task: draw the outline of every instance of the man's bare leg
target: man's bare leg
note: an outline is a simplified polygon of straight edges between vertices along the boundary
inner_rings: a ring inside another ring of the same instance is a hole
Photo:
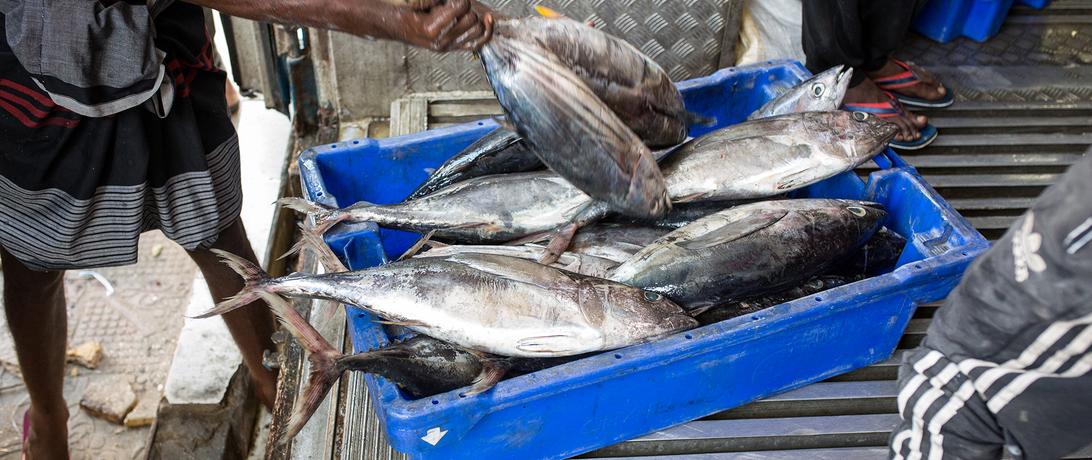
[[[276,393],[276,373],[262,366],[263,351],[276,349],[271,337],[275,329],[274,319],[265,302],[257,301],[222,316],[226,324],[240,350],[245,364],[254,380],[259,398],[267,408],[272,408]],[[220,262],[218,257],[209,250],[197,250],[189,253],[204,275],[215,304],[238,293],[243,286],[241,278],[224,264]],[[213,248],[230,252],[253,262],[257,262],[241,220],[237,220],[233,225],[221,232]]]
[[[4,303],[8,326],[12,335],[19,364],[30,400],[29,416],[30,428],[27,447],[28,459],[63,459],[68,457],[67,428],[68,412],[63,393],[67,336],[67,322],[63,283],[63,271],[38,272],[29,269],[4,249],[0,248],[4,283]]]

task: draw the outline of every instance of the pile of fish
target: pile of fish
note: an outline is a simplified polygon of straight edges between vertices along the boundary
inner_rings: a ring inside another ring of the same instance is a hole
[[[417,398],[465,387],[467,396],[486,391],[507,376],[531,372],[595,353],[643,343],[883,273],[896,265],[906,240],[883,226],[887,213],[879,203],[856,200],[790,197],[786,194],[853,169],[884,149],[897,128],[868,114],[837,111],[849,80],[848,70],[831,69],[787,91],[758,110],[752,119],[687,141],[687,126],[710,121],[687,112],[677,91],[662,69],[632,46],[584,24],[557,16],[498,20],[494,39],[481,50],[482,61],[507,117],[506,124],[447,161],[403,203],[386,205],[363,203],[332,210],[296,197],[282,202],[310,216],[298,247],[317,252],[326,269],[324,274],[294,274],[272,279],[254,264],[226,252],[220,255],[246,282],[241,292],[202,316],[221,314],[263,298],[309,353],[312,371],[304,397],[297,405],[286,439],[299,430],[346,369],[378,374],[397,384],[409,398]],[[342,356],[287,304],[283,297],[331,300],[361,309],[418,334],[414,338],[362,354]],[[427,233],[401,260],[364,270],[348,271],[321,240],[322,233],[344,221],[371,221],[385,227]]]

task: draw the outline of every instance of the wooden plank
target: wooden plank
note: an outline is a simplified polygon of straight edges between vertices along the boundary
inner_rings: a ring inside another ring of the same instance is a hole
[[[907,162],[919,169],[938,168],[977,168],[1000,167],[1030,167],[1053,166],[1067,167],[1077,162],[1083,158],[1083,154],[1070,152],[1062,153],[1005,153],[989,154],[985,153],[975,154],[925,154],[921,155],[907,154],[899,155]],[[877,169],[876,165],[868,162],[865,169]]]
[[[391,105],[391,124],[390,135],[393,137],[423,131],[428,128],[428,99],[419,97],[409,97],[395,100]]]
[[[1025,210],[1031,206],[1035,201],[1035,197],[998,197],[996,198],[956,198],[947,200],[949,204],[959,211],[979,211],[1002,210]]]
[[[1087,132],[1092,131],[1092,116],[1060,116],[1054,117],[1032,116],[994,117],[962,116],[954,116],[938,112],[936,116],[930,118],[930,122],[939,129],[952,128],[982,128],[986,129],[1001,128],[1026,127],[1071,128],[1079,128]]]
[[[1048,134],[964,134],[940,136],[932,143],[931,147],[977,146],[1020,145],[1034,146],[1041,145],[1092,145],[1092,134]]]
[[[1060,178],[1061,174],[985,174],[981,175],[965,174],[938,175],[922,175],[927,183],[937,188],[967,188],[990,187],[1013,187],[1046,186],[1052,185]]]
[[[990,230],[1006,230],[1016,221],[1019,216],[1004,215],[1002,216],[983,216],[967,217],[970,223],[979,231]]]
[[[899,416],[895,414],[869,414],[864,415],[697,421],[663,430],[588,454],[586,458],[652,455],[669,455],[795,449],[811,449],[880,446],[885,445],[890,433],[899,423]]]
[[[892,356],[886,360],[851,372],[830,378],[826,382],[874,381],[885,380],[894,380],[897,376],[898,367],[901,363],[905,350],[896,350]]]
[[[897,411],[896,399],[897,394],[895,380],[853,381],[829,381],[817,383],[792,391],[754,402],[737,408],[712,415],[702,420],[721,420],[846,415],[892,413]]]

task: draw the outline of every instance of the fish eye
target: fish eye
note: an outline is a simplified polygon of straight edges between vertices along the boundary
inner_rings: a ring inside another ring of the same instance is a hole
[[[859,122],[862,122],[868,119],[869,114],[862,112],[856,111],[852,113],[853,119]]]
[[[658,301],[662,299],[661,295],[657,293],[649,291],[645,291],[643,292],[645,300],[652,302],[654,302]]]
[[[817,98],[822,96],[825,91],[825,86],[821,83],[816,83],[812,85],[812,95]]]
[[[851,206],[846,208],[849,212],[859,217],[864,217],[867,213],[867,212],[864,208],[855,206]]]

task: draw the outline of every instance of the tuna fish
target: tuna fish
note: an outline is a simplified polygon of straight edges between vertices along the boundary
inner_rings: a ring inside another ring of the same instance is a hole
[[[669,196],[675,202],[754,199],[773,196],[797,189],[850,170],[873,157],[896,135],[897,127],[874,116],[859,112],[836,111],[799,113],[751,121],[719,130],[692,141],[677,150],[662,163]]]
[[[577,227],[596,220],[607,213],[605,205],[596,202],[565,180],[547,171],[539,172],[485,176],[461,182],[423,198],[398,204],[386,205],[359,203],[344,209],[328,209],[298,198],[282,199],[282,205],[313,215],[320,232],[341,221],[369,221],[385,227],[422,232],[435,231],[435,237],[445,241],[464,243],[500,243],[570,227],[574,233]]]
[[[244,278],[244,290],[199,317],[222,314],[258,299],[263,292],[295,297],[328,299],[363,308],[376,315],[420,333],[469,349],[503,356],[535,358],[569,356],[629,346],[693,327],[697,322],[675,304],[658,294],[618,283],[579,275],[522,259],[484,254],[459,254],[444,258],[412,258],[360,271],[317,275],[295,274],[272,279],[258,267],[243,259],[222,251],[217,251],[227,264]]]
[[[608,203],[612,209],[629,215],[652,217],[663,215],[670,209],[662,175],[649,149],[641,140],[588,86],[554,54],[532,39],[513,20],[497,20],[493,38],[479,53],[494,91],[512,126],[525,140],[536,155],[552,170],[595,199]]]
[[[849,255],[877,231],[886,213],[880,204],[849,200],[803,199],[760,202],[736,207],[705,217],[668,234],[645,248],[615,270],[610,279],[663,294],[685,307],[694,308],[784,289],[800,283],[817,274],[825,272],[833,264]]]
[[[907,242],[905,238],[884,226],[878,231],[846,261],[842,263],[831,273],[846,276],[874,276],[892,270],[896,265]]]
[[[677,229],[705,216],[742,204],[753,202],[755,200],[741,200],[737,201],[703,201],[675,204],[669,212],[661,218],[653,219],[634,218],[622,215],[610,215],[603,219],[603,224],[621,224],[627,226],[653,227],[672,230]]]
[[[852,77],[853,68],[839,65],[818,74],[804,81],[769,101],[750,115],[747,120],[752,120],[794,113],[807,112],[823,112],[836,110],[840,107]]]
[[[545,17],[531,17],[509,20],[507,27],[517,30],[519,39],[534,41],[553,53],[565,66],[571,70],[650,147],[660,148],[673,146],[685,141],[689,124],[710,124],[711,120],[686,111],[681,94],[661,66],[627,42],[588,25],[562,16],[544,7],[539,6],[535,9]]]
[[[668,229],[656,227],[609,224],[597,224],[583,228],[576,233],[569,248],[570,253],[585,255],[611,261],[617,264],[624,262],[646,246],[669,232]]]
[[[520,137],[515,133],[499,127],[451,158],[435,170],[425,182],[414,191],[406,200],[411,200],[427,196],[455,183],[482,176],[533,171],[545,168],[541,161],[527,147]]]
[[[491,254],[536,261],[543,260],[546,252],[545,246],[535,244],[513,245],[447,245],[435,242],[428,242],[429,250],[418,253],[413,257],[440,257],[444,258],[459,254],[471,253],[476,254]],[[591,277],[602,278],[606,277],[620,262],[601,257],[573,252],[563,252],[555,261],[549,264],[553,267]]]
[[[691,311],[701,324],[707,325],[744,315],[754,313],[767,308],[815,294],[863,279],[863,276],[851,277],[836,275],[825,275],[815,277],[800,285],[777,293],[761,295],[714,306],[699,312],[697,309]]]
[[[505,358],[472,351],[423,335],[379,349],[351,355],[344,355],[334,348],[282,297],[263,291],[261,296],[281,322],[307,352],[311,370],[301,398],[297,402],[284,435],[281,439],[282,444],[295,436],[311,417],[334,384],[345,371],[367,372],[381,376],[394,383],[413,399],[429,396],[469,386],[465,394],[471,395],[486,391],[498,382],[509,370],[519,373],[533,372],[576,359],[575,357],[534,359]]]

